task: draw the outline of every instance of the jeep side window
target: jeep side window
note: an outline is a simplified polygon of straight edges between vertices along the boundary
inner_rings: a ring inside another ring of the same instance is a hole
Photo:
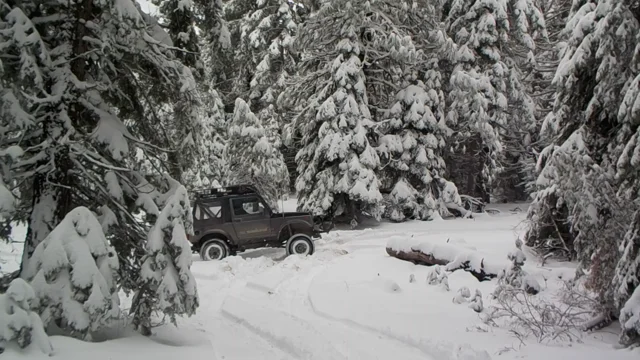
[[[213,204],[207,204],[208,209],[211,214],[213,217],[214,218],[218,218],[218,219],[222,217],[222,207],[220,203],[215,203]]]
[[[265,210],[263,205],[260,200],[256,197],[249,197],[251,198],[232,199],[232,205],[233,211],[235,216],[242,216],[251,215],[264,214]]]
[[[194,211],[193,215],[196,221],[197,220],[202,220],[206,219],[202,216],[205,215],[201,209],[201,207],[200,206],[196,204],[194,207]]]

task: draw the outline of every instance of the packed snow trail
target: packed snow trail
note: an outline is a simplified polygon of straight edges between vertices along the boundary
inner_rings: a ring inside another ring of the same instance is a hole
[[[431,357],[418,349],[395,340],[382,334],[316,314],[309,300],[309,288],[315,276],[323,271],[327,264],[318,267],[302,270],[298,275],[296,269],[287,269],[290,275],[277,284],[264,284],[260,285],[250,282],[243,288],[239,288],[227,297],[222,307],[223,314],[241,322],[253,332],[280,345],[282,349],[299,359],[390,359],[396,357],[409,360],[416,359],[429,360]],[[263,274],[262,279],[270,278],[269,274]]]

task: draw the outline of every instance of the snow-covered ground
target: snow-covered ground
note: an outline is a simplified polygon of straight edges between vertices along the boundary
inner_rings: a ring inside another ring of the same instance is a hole
[[[499,205],[502,214],[480,216],[476,218],[395,224],[373,224],[360,230],[338,230],[325,235],[317,244],[317,252],[311,257],[286,257],[281,249],[259,249],[217,262],[203,262],[195,257],[192,271],[197,279],[201,305],[196,316],[180,320],[179,327],[165,326],[156,329],[153,337],[145,338],[124,330],[108,334],[109,340],[98,343],[84,343],[64,337],[52,337],[57,358],[103,360],[120,358],[159,359],[294,359],[403,359],[463,360],[518,359],[563,360],[574,357],[586,359],[640,359],[640,350],[615,350],[617,335],[612,331],[581,334],[580,340],[571,343],[539,344],[532,338],[523,344],[505,329],[486,326],[477,314],[466,305],[451,302],[457,290],[466,285],[472,292],[480,288],[486,306],[490,305],[489,295],[495,286],[495,281],[480,283],[468,273],[459,270],[449,276],[450,291],[425,283],[430,268],[395,259],[387,255],[385,247],[391,239],[408,239],[460,246],[481,251],[490,259],[504,262],[523,226],[526,208],[521,204],[519,211],[511,212],[518,205]],[[551,297],[560,280],[572,277],[574,269],[567,264],[546,264],[543,268],[525,248],[528,259],[524,269],[537,278],[544,288],[540,296]],[[1,244],[2,271],[16,267],[20,249]],[[8,349],[2,359],[24,359],[18,350]],[[34,360],[47,357],[30,348],[27,357]],[[289,200],[284,207],[290,210],[295,204]]]

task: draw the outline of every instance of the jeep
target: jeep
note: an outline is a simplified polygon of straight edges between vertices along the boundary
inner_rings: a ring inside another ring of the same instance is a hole
[[[198,252],[203,260],[220,260],[230,255],[235,255],[238,251],[266,247],[285,247],[287,254],[311,255],[314,251],[314,244],[313,239],[318,238],[321,231],[319,226],[315,226],[312,214],[304,212],[287,212],[277,213],[272,210],[252,185],[238,185],[228,187],[203,190],[193,192],[192,204],[194,234],[188,237],[194,252]]]

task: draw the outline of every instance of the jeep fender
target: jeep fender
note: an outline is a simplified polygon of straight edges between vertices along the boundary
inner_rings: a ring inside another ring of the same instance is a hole
[[[314,225],[302,220],[293,220],[286,223],[281,226],[278,233],[278,239],[281,238],[284,231],[288,231],[290,225],[292,229],[292,234],[288,237],[290,237],[296,234],[303,234],[308,237],[312,234],[313,230],[313,226]]]

